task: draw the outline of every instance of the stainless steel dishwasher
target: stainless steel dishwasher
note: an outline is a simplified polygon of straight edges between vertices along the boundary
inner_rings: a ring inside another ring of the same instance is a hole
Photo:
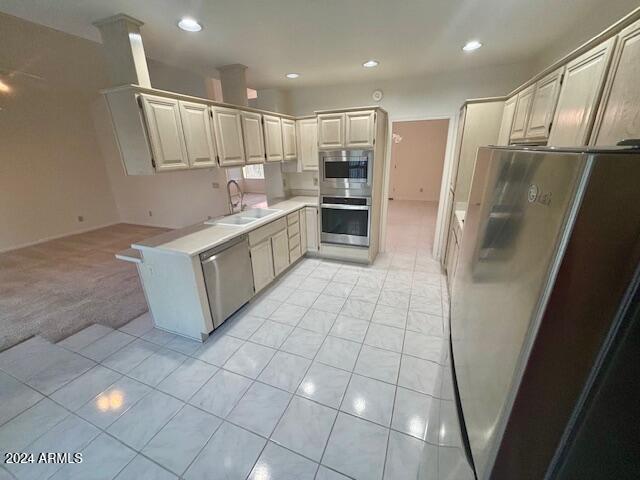
[[[201,261],[214,329],[221,325],[226,319],[251,299],[254,293],[253,275],[249,249],[248,238],[245,234],[199,255]]]

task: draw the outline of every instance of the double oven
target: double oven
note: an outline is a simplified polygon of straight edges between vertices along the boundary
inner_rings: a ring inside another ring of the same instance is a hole
[[[326,243],[359,246],[369,246],[371,223],[371,202],[373,167],[373,150],[336,150],[320,152],[320,192],[321,242]]]

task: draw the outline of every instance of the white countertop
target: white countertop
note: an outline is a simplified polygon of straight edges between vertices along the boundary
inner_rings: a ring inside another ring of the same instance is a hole
[[[178,254],[194,256],[234,238],[247,233],[261,226],[271,222],[305,206],[318,206],[318,196],[297,196],[286,200],[269,205],[268,208],[281,210],[279,212],[257,220],[249,224],[240,226],[214,225],[207,224],[203,222],[198,224],[175,230],[158,235],[132,245],[132,248],[143,251],[150,249],[160,250]]]

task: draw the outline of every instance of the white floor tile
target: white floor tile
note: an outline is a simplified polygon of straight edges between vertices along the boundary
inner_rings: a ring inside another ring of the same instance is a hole
[[[189,401],[189,403],[222,418],[227,416],[252,383],[252,381],[244,377],[225,370],[219,370]]]
[[[314,362],[309,369],[298,389],[297,394],[328,406],[332,408],[338,409],[341,403],[351,376],[349,372],[333,367],[319,363]]]
[[[319,362],[345,370],[352,371],[355,365],[356,360],[361,347],[360,343],[354,342],[336,337],[328,336],[319,351],[316,358]]]
[[[187,468],[222,423],[221,419],[189,405],[186,405],[155,435],[142,451],[146,456],[178,475],[182,475]]]
[[[359,419],[341,412],[338,416],[321,463],[358,480],[378,480],[382,478],[388,433],[388,429],[365,420]]]
[[[294,396],[272,436],[272,440],[283,446],[315,461],[319,461],[321,457],[332,427],[337,411],[309,400]]]
[[[318,465],[305,458],[277,445],[269,441],[258,460],[247,480],[263,480],[267,479],[290,480],[314,480],[315,475]]]
[[[340,410],[376,423],[386,427],[390,427],[393,410],[396,387],[387,383],[354,374],[352,376],[343,401]]]
[[[264,447],[266,440],[246,430],[224,422],[188,469],[184,476],[185,480],[238,479],[246,479]]]
[[[311,362],[310,360],[288,353],[279,351],[274,356],[258,378],[260,381],[292,393],[296,391]]]
[[[364,345],[359,355],[354,372],[359,374],[365,376],[393,384],[397,383],[398,374],[400,365],[401,354],[395,352],[374,347],[368,345]]]
[[[288,405],[291,395],[279,389],[258,382],[254,382],[237,404],[227,418],[231,422],[267,438],[270,436],[283,413]]]

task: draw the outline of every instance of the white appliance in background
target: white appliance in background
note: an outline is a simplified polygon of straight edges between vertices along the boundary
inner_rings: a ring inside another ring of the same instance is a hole
[[[537,147],[479,148],[475,167],[451,298],[451,345],[458,397],[470,452],[479,479],[500,478],[545,478],[558,462],[582,394],[588,384],[603,349],[619,321],[640,255],[640,148],[591,149],[586,148],[560,149]]]

